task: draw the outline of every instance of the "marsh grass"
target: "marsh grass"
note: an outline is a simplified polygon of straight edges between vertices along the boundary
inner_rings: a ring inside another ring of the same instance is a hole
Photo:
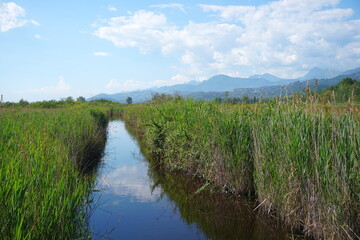
[[[1,184],[0,193],[0,234],[2,239],[68,239],[85,238],[90,235],[86,222],[86,203],[88,195],[91,190],[93,177],[87,174],[90,170],[94,160],[101,152],[105,141],[107,120],[103,111],[86,108],[70,108],[66,109],[47,110],[31,109],[8,109],[0,111],[0,180]]]
[[[142,140],[163,167],[170,170],[179,170],[201,177],[227,191],[255,196],[259,203],[259,208],[281,219],[295,231],[301,231],[304,235],[322,239],[332,239],[355,238],[359,235],[360,217],[360,126],[359,107],[349,102],[339,106],[332,103],[322,103],[316,100],[316,93],[302,99],[278,99],[265,104],[224,104],[176,99],[163,102],[152,102],[125,108],[124,118],[139,134]]]

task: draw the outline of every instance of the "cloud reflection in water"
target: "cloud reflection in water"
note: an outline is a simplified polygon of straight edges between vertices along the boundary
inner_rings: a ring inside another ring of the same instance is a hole
[[[133,201],[142,202],[153,202],[159,199],[161,192],[159,188],[155,188],[152,192],[151,189],[151,181],[147,174],[147,169],[144,163],[142,162],[136,165],[122,165],[111,171],[107,175],[103,175],[99,180],[100,187],[106,189],[106,192],[110,192],[113,194],[121,196],[126,196],[130,197]]]

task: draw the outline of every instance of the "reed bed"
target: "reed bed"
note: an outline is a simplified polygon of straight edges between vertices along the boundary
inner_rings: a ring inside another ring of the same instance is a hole
[[[145,104],[129,106],[124,111],[124,119],[137,131],[138,135],[160,165],[169,170],[179,170],[202,177],[227,191],[255,196],[259,204],[257,211],[262,210],[279,218],[294,231],[319,239],[356,239],[360,234],[360,122],[359,107],[349,103],[340,107],[316,102],[282,101],[272,101],[268,103],[244,104],[220,104],[212,102],[203,102],[177,98],[160,103],[155,101]]]
[[[0,111],[0,198],[2,202],[0,206],[0,234],[2,239],[83,239],[90,235],[86,223],[86,205],[92,186],[93,177],[87,174],[96,163],[96,159],[102,151],[106,137],[107,118],[103,111],[87,108],[74,108],[50,110],[22,109],[8,109]]]

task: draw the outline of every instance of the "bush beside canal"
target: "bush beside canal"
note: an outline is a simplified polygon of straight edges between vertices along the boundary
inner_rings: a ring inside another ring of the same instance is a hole
[[[359,107],[350,104],[345,106],[322,105],[315,103],[287,102],[275,101],[265,104],[222,104],[189,100],[175,99],[156,100],[146,104],[125,107],[124,118],[135,131],[160,165],[169,170],[180,170],[203,178],[230,192],[256,195],[261,210],[278,215],[289,227],[306,235],[321,239],[340,239],[359,236],[360,217],[360,173],[360,138]]]

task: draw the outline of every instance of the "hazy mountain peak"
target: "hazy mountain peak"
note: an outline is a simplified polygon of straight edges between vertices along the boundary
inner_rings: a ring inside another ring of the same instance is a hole
[[[280,81],[285,79],[283,79],[268,73],[265,73],[261,75],[259,74],[250,76],[249,78],[256,78],[256,79],[260,78],[273,82],[275,82]]]
[[[196,85],[200,83],[194,80],[193,80],[188,82],[185,84],[192,85]]]
[[[347,75],[356,74],[360,73],[360,67],[353,69],[343,72],[342,75]]]
[[[331,69],[322,69],[317,67],[313,67],[315,68],[310,69],[310,71],[302,77],[298,78],[300,80],[306,80],[317,79],[321,79],[332,78],[337,76],[341,74],[341,72]]]
[[[215,79],[226,78],[231,78],[231,77],[224,74],[217,74],[219,75],[215,75],[209,78],[207,81]]]

